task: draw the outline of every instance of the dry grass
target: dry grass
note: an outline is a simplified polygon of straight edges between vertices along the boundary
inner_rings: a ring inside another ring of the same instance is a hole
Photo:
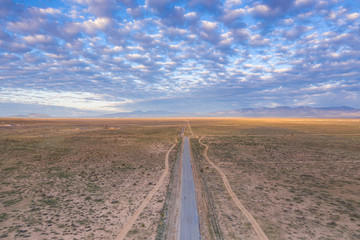
[[[0,119],[0,185],[0,239],[113,239],[118,233],[128,217],[135,211],[163,171],[165,154],[184,125],[184,119],[43,119]],[[224,171],[236,195],[253,215],[270,239],[359,239],[360,235],[360,124],[360,120],[326,119],[191,119],[190,123],[195,136],[206,136],[203,141],[209,146],[209,157]],[[223,185],[221,178],[202,156],[203,148],[194,137],[191,142],[192,151],[198,172],[197,182],[201,187],[205,209],[202,216],[209,217],[201,227],[203,236],[219,239],[253,239],[255,235],[250,225],[233,204]],[[166,211],[172,207],[164,204],[165,195],[171,192],[167,187],[170,175],[165,184],[151,201],[150,208],[146,208],[128,235],[127,239],[155,239],[156,230],[165,231],[161,224],[166,224]],[[170,168],[173,169],[179,149],[179,145],[170,156]],[[6,126],[9,122],[16,126]],[[190,134],[187,128],[186,136]]]
[[[209,156],[225,173],[234,191],[246,207],[254,216],[270,239],[359,239],[360,231],[360,120],[293,119],[195,119],[190,122],[194,135],[207,135],[203,142],[209,145]],[[214,207],[212,216],[217,216],[224,239],[255,239],[254,232],[246,220],[235,207],[224,188],[220,177],[202,157],[203,147],[199,145],[197,139],[193,139],[192,144],[194,157],[201,167],[200,173],[207,183],[207,189],[210,193]]]
[[[16,119],[0,119],[0,182],[1,186],[0,197],[0,238],[7,239],[113,239],[118,233],[128,217],[134,212],[157,181],[163,170],[165,155],[183,125],[182,121],[162,119],[157,120],[95,119],[48,119],[44,120]],[[166,191],[166,184],[153,199],[151,204],[152,208],[146,209],[140,217],[129,235],[128,239],[145,239],[155,235]],[[169,159],[172,165],[176,157],[174,152]],[[6,126],[9,122],[16,126]]]

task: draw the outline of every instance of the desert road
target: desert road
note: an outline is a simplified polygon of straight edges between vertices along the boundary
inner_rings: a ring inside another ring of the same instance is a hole
[[[199,226],[199,219],[198,215],[197,204],[195,194],[195,188],[190,158],[190,150],[189,141],[188,137],[184,137],[184,142],[182,158],[181,196],[180,210],[180,231],[178,235],[178,240],[197,240],[201,239],[200,235]]]

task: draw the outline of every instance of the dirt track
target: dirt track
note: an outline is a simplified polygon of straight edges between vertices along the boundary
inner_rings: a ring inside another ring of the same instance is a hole
[[[187,124],[191,133],[191,137],[190,135],[189,138],[193,137],[193,132],[191,127],[189,121],[187,121]]]
[[[123,228],[119,234],[116,238],[116,240],[120,240],[124,239],[126,235],[130,230],[132,226],[135,222],[141,213],[150,201],[151,199],[159,189],[163,183],[164,180],[169,170],[169,163],[168,161],[171,150],[175,147],[177,143],[177,139],[175,137],[175,142],[168,151],[165,158],[165,168],[163,173],[153,189],[151,190],[145,199],[139,207],[135,212],[124,225]]]
[[[246,209],[240,201],[236,196],[231,187],[226,177],[226,176],[221,169],[214,164],[209,158],[207,154],[208,149],[207,145],[201,142],[202,139],[199,139],[199,143],[205,147],[204,154],[204,156],[209,163],[218,171],[221,176],[224,183],[225,187],[233,200],[237,206],[249,221],[251,224],[257,235],[260,240],[268,240],[267,236],[265,234],[258,223],[257,222],[254,218]]]

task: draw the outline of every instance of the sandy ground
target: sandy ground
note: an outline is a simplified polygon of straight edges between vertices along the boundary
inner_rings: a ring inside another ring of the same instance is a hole
[[[307,120],[303,121],[258,119],[254,122],[242,119],[228,119],[222,120],[190,121],[195,136],[211,134],[202,141],[209,146],[209,157],[224,172],[235,194],[242,202],[244,206],[254,217],[269,239],[359,239],[360,235],[360,174],[360,148],[360,127],[359,120]],[[219,223],[222,236],[226,239],[258,239],[250,223],[240,211],[235,211],[236,207],[223,185],[221,177],[217,172],[205,159],[203,153],[204,147],[199,144],[197,139],[193,139],[192,143],[194,157],[201,163],[200,174],[206,178],[209,191],[213,201],[214,213]]]
[[[169,184],[167,186],[166,197],[164,206],[161,212],[162,218],[158,226],[157,232],[156,239],[161,239],[165,240],[170,239],[176,239],[177,234],[179,231],[180,202],[181,182],[181,170],[182,166],[181,162],[182,138],[179,138],[177,152],[174,152],[174,158],[175,160],[173,164],[170,164]]]
[[[126,221],[140,205],[159,179],[164,170],[164,159],[182,125],[175,121],[169,122],[157,120],[41,120],[1,119],[5,123],[12,122],[15,126],[0,126],[0,170],[1,191],[0,196],[0,238],[7,239],[115,239]],[[130,233],[129,238],[140,239],[155,238],[157,228],[164,202],[168,179],[166,179],[164,184],[150,201],[151,208],[145,208]],[[169,157],[171,165],[175,162],[173,154]]]
[[[199,143],[203,146],[205,147],[203,155],[210,165],[217,170],[221,177],[225,187],[228,193],[237,207],[246,218],[251,225],[257,236],[259,240],[266,240],[268,239],[263,230],[253,216],[244,206],[236,195],[233,191],[227,179],[227,177],[221,169],[217,165],[212,162],[208,156],[207,151],[208,153],[208,146],[200,141],[202,140],[200,139],[199,138]]]
[[[192,152],[197,173],[195,177],[200,203],[200,218],[202,239],[257,239],[256,233],[246,217],[237,208],[225,187],[221,176],[204,157],[204,147],[198,143],[198,136],[207,136],[201,141],[209,146],[208,156],[224,173],[234,193],[257,222],[269,239],[360,239],[360,231],[360,120],[332,119],[218,119],[189,119],[194,136],[191,141]],[[152,190],[164,170],[164,158],[184,123],[185,119],[95,119],[89,120],[69,119],[0,119],[0,239],[115,239],[124,225]],[[168,224],[169,218],[176,218],[176,211],[171,213],[172,199],[176,199],[175,163],[179,156],[179,144],[170,155],[169,164],[172,174],[167,176],[159,189],[137,219],[127,235],[127,239],[166,239],[174,225]],[[189,126],[185,134],[191,135]]]
[[[120,240],[124,239],[132,227],[134,223],[138,220],[139,216],[144,210],[146,207],[151,208],[155,208],[157,209],[156,205],[162,205],[160,204],[154,204],[148,207],[149,204],[152,199],[157,192],[162,186],[162,194],[161,195],[164,200],[165,198],[164,189],[164,183],[165,177],[167,181],[166,181],[168,184],[169,164],[169,156],[174,147],[177,145],[177,138],[175,138],[175,142],[174,143],[167,152],[165,157],[164,164],[164,171],[155,185],[155,186],[149,193],[143,201],[139,207],[134,213],[126,222],[123,226],[122,229],[116,238],[116,240]],[[151,224],[152,223],[156,223],[159,221],[152,221],[149,219]]]

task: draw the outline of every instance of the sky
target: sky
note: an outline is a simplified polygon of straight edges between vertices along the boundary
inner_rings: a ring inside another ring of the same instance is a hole
[[[345,106],[360,108],[360,0],[180,0],[138,0],[0,0],[0,117],[20,114],[39,113],[60,117],[82,117],[138,110],[158,110],[188,113],[201,113],[253,107],[304,106],[316,107]]]

